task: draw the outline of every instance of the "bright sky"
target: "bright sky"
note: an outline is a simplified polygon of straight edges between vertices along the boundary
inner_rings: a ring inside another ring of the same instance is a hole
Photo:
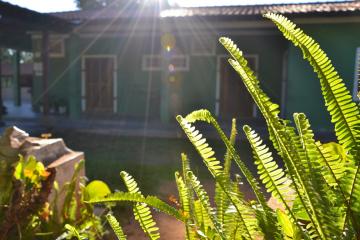
[[[37,11],[42,12],[68,11],[76,9],[76,5],[73,0],[2,0],[4,1]],[[171,2],[175,2],[182,6],[187,6],[185,7],[193,6],[226,5],[249,4],[279,3],[314,2],[319,2],[332,1],[330,0],[305,0],[301,1],[297,0],[168,0]],[[337,0],[331,0],[334,1],[339,1]]]

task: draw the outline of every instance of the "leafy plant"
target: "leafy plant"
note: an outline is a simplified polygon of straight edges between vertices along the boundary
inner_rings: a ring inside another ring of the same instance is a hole
[[[303,113],[294,113],[292,122],[279,117],[279,106],[272,101],[260,87],[259,81],[254,73],[249,67],[243,54],[229,38],[220,38],[220,42],[231,55],[229,62],[241,77],[243,82],[262,114],[267,124],[270,139],[274,148],[283,161],[284,169],[280,167],[274,159],[273,154],[257,133],[249,126],[244,126],[243,130],[253,151],[254,161],[258,171],[259,179],[254,176],[241,159],[235,148],[236,125],[233,120],[231,135],[227,137],[214,117],[206,110],[195,111],[184,117],[177,115],[177,120],[188,138],[195,148],[215,180],[215,207],[211,202],[208,195],[190,167],[189,161],[186,156],[182,155],[183,168],[181,173],[174,173],[179,194],[179,201],[177,210],[154,197],[145,197],[139,192],[135,180],[126,173],[121,173],[129,192],[116,193],[103,198],[90,199],[89,203],[101,203],[121,201],[134,201],[134,213],[143,229],[151,239],[157,239],[159,235],[148,206],[164,211],[185,223],[187,239],[360,239],[360,158],[359,131],[360,127],[359,106],[353,101],[350,93],[328,58],[317,43],[294,24],[281,15],[269,13],[264,16],[273,21],[285,37],[301,49],[304,57],[313,67],[319,78],[326,107],[334,124],[338,143],[322,143],[315,140],[309,121]],[[201,133],[193,126],[197,122],[204,122],[213,126],[227,149],[223,163],[215,157],[215,153]],[[239,189],[240,176],[231,177],[230,172],[232,161],[238,167],[256,197],[254,201],[246,201]],[[270,208],[260,187],[261,183],[277,202],[278,207]],[[121,240],[124,236],[120,227],[112,217],[111,224]]]
[[[97,239],[102,236],[104,232],[102,226],[101,218],[95,215],[93,206],[85,203],[85,201],[95,197],[103,197],[111,192],[105,183],[95,180],[85,186],[85,180],[78,175],[84,165],[84,161],[80,161],[75,167],[74,174],[70,182],[64,184],[61,190],[55,180],[56,170],[51,168],[46,168],[32,156],[26,159],[20,156],[14,167],[9,169],[12,174],[11,187],[9,192],[8,201],[0,212],[3,218],[0,224],[0,239],[59,239],[70,239],[73,237],[79,237],[83,239]],[[53,198],[49,195],[53,191]]]

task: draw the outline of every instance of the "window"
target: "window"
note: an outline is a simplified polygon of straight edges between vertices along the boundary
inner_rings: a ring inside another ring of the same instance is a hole
[[[188,71],[189,69],[189,57],[184,55],[175,55],[170,59],[168,67],[169,69],[169,71]]]
[[[64,57],[65,53],[65,49],[64,38],[61,36],[51,36],[49,40],[49,56],[52,57]]]
[[[51,35],[49,38],[49,56],[53,58],[57,58],[64,57],[65,55],[65,36],[61,35]],[[41,56],[41,52],[43,47],[42,44],[42,39],[41,35],[34,35],[32,36],[33,40],[32,45],[33,43],[33,49],[35,58],[40,58]]]
[[[160,55],[144,55],[142,61],[142,70],[145,71],[161,71],[163,62],[167,60]],[[173,55],[166,63],[168,66],[168,70],[172,72],[173,71],[188,71],[189,69],[189,57],[185,55]]]
[[[360,90],[359,86],[360,76],[360,48],[359,46],[356,50],[355,60],[354,77],[354,82],[353,95],[353,99],[359,102],[358,93]]]
[[[191,54],[195,56],[208,56],[215,55],[215,42],[210,40],[202,41],[195,40],[191,42]]]
[[[162,60],[161,56],[159,55],[144,55],[142,59],[142,70],[145,71],[159,71],[161,70]]]

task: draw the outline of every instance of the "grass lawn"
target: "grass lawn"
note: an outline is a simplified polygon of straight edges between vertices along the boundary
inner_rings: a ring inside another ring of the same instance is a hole
[[[198,175],[200,179],[209,179],[210,176],[201,159],[187,139],[148,138],[134,137],[112,136],[97,134],[68,132],[55,133],[53,137],[62,137],[68,147],[72,149],[85,152],[86,164],[86,172],[87,176],[90,180],[99,179],[108,183],[112,189],[119,189],[123,186],[119,174],[120,171],[125,170],[135,177],[139,184],[144,194],[156,194],[163,181],[174,181],[174,172],[181,169],[181,163],[180,154],[184,151],[190,158],[193,171]],[[249,163],[248,166],[253,168],[250,157],[250,150],[247,142],[238,142],[237,147],[243,160]],[[222,159],[225,152],[225,148],[219,140],[209,140],[210,145],[215,149],[218,159]]]

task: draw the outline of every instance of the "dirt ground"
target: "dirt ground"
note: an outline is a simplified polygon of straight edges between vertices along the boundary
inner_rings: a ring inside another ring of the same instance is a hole
[[[152,211],[154,219],[159,227],[161,239],[168,240],[185,240],[185,228],[183,223],[177,220],[173,217],[167,215],[160,212]],[[147,240],[149,239],[142,231],[140,226],[132,216],[126,224],[127,225],[123,225],[123,229],[129,240]],[[172,195],[176,196],[177,189],[176,188],[176,184],[172,181],[165,181],[160,185],[158,192],[158,197],[170,204],[167,200],[168,196]]]
[[[168,240],[185,240],[185,229],[183,223],[179,221],[174,218],[162,213],[154,213],[153,215],[158,227],[159,226],[161,239]],[[147,240],[149,239],[142,231],[138,223],[132,217],[127,225],[123,226],[123,229],[129,240]]]
[[[167,240],[185,240],[185,228],[182,222],[179,221],[174,218],[162,213],[153,211],[153,215],[156,222],[160,230],[160,239]],[[122,227],[129,240],[145,240],[149,239],[142,231],[139,225],[132,216]],[[177,196],[177,190],[176,185],[174,181],[164,181],[159,188],[157,196],[170,204],[167,200],[168,196],[172,195]],[[211,199],[213,199],[214,193],[214,185],[213,180],[203,180],[201,182],[205,189],[208,193]],[[249,193],[248,188],[243,189],[243,190],[246,197],[251,198],[251,194]]]

